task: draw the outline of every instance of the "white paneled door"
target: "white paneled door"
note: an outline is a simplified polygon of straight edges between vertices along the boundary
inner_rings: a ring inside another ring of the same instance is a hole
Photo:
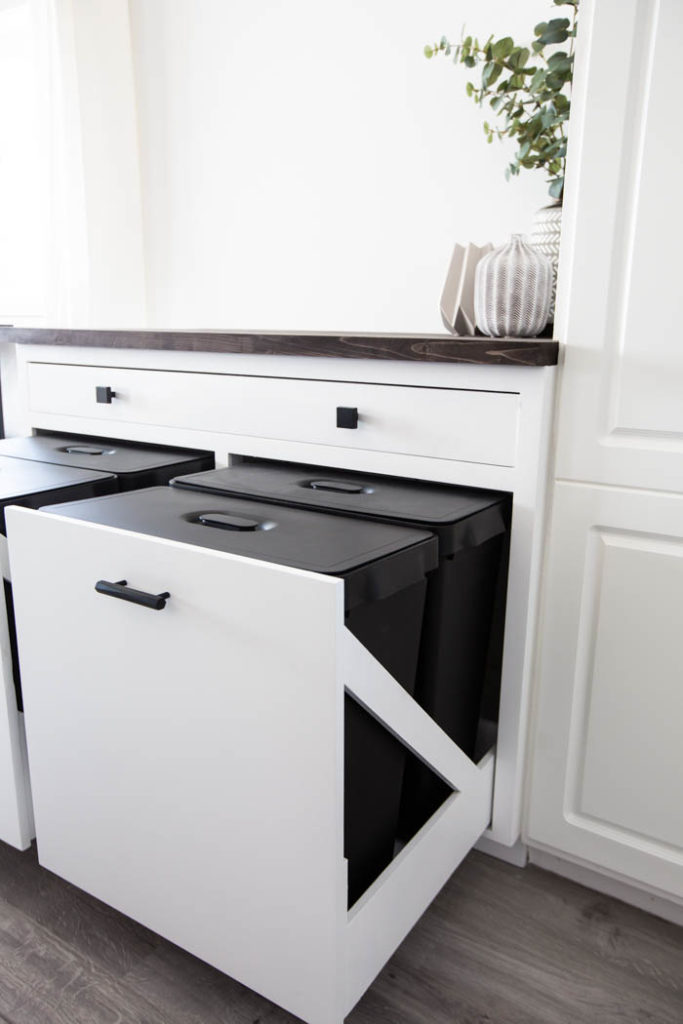
[[[536,759],[528,827],[534,843],[563,852],[683,899],[683,760],[679,736],[683,714],[683,633],[680,620],[683,603],[683,496],[657,495],[614,488],[561,483],[557,488],[545,603],[541,676],[536,735]]]

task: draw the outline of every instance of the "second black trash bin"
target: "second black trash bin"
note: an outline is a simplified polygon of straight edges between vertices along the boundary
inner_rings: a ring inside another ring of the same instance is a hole
[[[344,580],[345,621],[348,628],[410,693],[414,688],[427,579],[437,564],[436,538],[424,531],[342,517],[333,517],[226,496],[205,495],[166,486],[48,508],[49,512],[145,534],[338,577]],[[353,904],[390,862],[394,853],[406,748],[348,695],[345,701],[345,778],[344,850],[349,864],[349,905]]]
[[[439,545],[439,570],[430,576],[415,693],[416,699],[469,757],[475,756],[482,700],[488,703],[487,715],[496,718],[504,621],[511,502],[509,495],[468,488],[274,462],[248,461],[229,468],[175,479],[172,485],[219,494],[229,493],[329,513],[350,515],[429,530],[437,536]],[[400,834],[405,840],[414,835],[452,792],[449,787],[414,757],[407,765],[401,814]]]
[[[115,474],[117,483],[116,490],[124,491],[168,483],[171,478],[179,473],[193,473],[214,468],[214,456],[205,452],[183,450],[80,436],[45,433],[33,436],[8,438],[0,441],[0,456]]]

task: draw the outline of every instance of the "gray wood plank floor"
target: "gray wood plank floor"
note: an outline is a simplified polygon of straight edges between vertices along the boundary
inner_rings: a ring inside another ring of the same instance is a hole
[[[683,929],[532,867],[521,870],[474,852],[459,869],[347,1020],[349,1024],[683,1024]],[[0,1024],[295,1024],[295,1018],[152,933],[40,868],[34,850],[22,854],[0,843]]]

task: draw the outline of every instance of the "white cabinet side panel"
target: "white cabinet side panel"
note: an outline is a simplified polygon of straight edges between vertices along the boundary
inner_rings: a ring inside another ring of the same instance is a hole
[[[0,839],[19,849],[26,849],[34,836],[31,796],[27,762],[23,717],[17,709],[4,588],[0,577]],[[6,538],[0,534],[0,566],[5,580],[9,575]]]

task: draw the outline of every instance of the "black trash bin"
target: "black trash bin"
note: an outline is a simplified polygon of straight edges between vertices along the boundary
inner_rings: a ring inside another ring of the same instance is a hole
[[[435,538],[425,531],[343,517],[322,516],[307,511],[226,496],[207,495],[175,488],[161,487],[47,508],[51,512],[85,520],[342,578],[344,582],[346,626],[410,693],[414,687],[428,574],[437,566],[437,544]],[[345,700],[345,854],[349,863],[349,905],[353,904],[390,862],[394,853],[406,751],[404,746],[348,695]]]
[[[222,494],[249,495],[269,502],[426,529],[437,535],[439,546],[439,570],[430,576],[415,693],[416,699],[468,756],[475,757],[482,701],[486,701],[485,716],[497,719],[511,512],[511,496],[496,492],[290,464],[249,461],[229,468],[174,479],[173,486]],[[400,834],[405,840],[417,832],[452,791],[446,784],[414,757],[407,765],[401,813]]]
[[[123,491],[165,484],[178,473],[191,473],[213,469],[214,457],[204,452],[188,451],[81,436],[45,433],[32,436],[11,438],[0,441],[0,456],[43,462],[114,474],[118,482],[116,490]]]
[[[85,499],[114,492],[117,488],[117,481],[114,475],[105,473],[14,458],[7,458],[0,456],[0,534],[6,536],[5,507],[15,505],[38,509],[47,502],[56,502]],[[23,711],[19,665],[11,583],[3,578],[15,690],[18,710]]]

